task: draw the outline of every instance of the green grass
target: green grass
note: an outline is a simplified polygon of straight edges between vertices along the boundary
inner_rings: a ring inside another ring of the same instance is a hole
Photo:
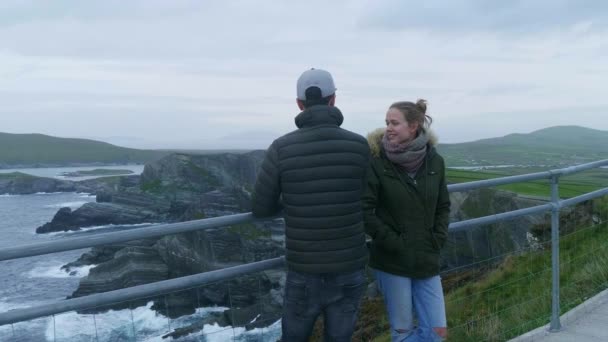
[[[462,286],[454,287],[445,294],[448,321],[449,337],[448,341],[505,341],[550,322],[551,306],[551,246],[549,241],[540,241],[536,248],[525,253],[511,254],[498,264],[490,264],[486,265],[491,271]],[[560,238],[560,293],[561,315],[608,287],[608,196],[595,201],[597,210],[603,223],[580,228],[576,231]],[[373,340],[379,342],[390,341],[389,332]],[[448,276],[444,274],[444,284]],[[384,316],[378,320],[387,320]]]
[[[270,231],[265,229],[259,228],[253,223],[245,223],[243,224],[233,225],[228,227],[227,230],[230,232],[237,234],[242,237],[246,240],[255,240],[261,238],[270,238]]]
[[[608,187],[608,169],[595,169],[580,173],[559,178],[559,192],[561,198],[568,198],[573,197],[606,187]],[[544,169],[538,168],[511,168],[507,169],[499,169],[479,171],[447,169],[447,178],[449,183],[458,183],[475,181],[528,173],[544,171]],[[495,188],[499,189],[511,191],[525,195],[545,197],[550,197],[550,185],[548,180],[539,180],[499,186]]]
[[[150,181],[141,183],[140,187],[142,191],[143,191],[155,194],[160,194],[163,192],[163,188],[162,183],[160,179],[156,179]]]

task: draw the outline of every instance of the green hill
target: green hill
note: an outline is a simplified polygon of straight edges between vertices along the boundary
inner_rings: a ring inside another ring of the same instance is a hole
[[[448,166],[505,165],[530,165],[563,166],[576,164],[608,158],[608,131],[603,131],[577,126],[556,126],[543,129],[527,134],[511,134],[503,137],[480,140],[472,142],[453,144],[440,144],[437,149],[445,158]]]
[[[21,167],[84,165],[95,164],[115,164],[144,163],[161,157],[169,153],[168,151],[142,150],[120,147],[107,143],[85,139],[61,138],[38,134],[20,134],[0,133],[0,168]]]

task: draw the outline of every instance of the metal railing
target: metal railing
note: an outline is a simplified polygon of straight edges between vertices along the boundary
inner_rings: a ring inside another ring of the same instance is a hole
[[[608,194],[608,187],[565,200],[559,200],[559,177],[599,167],[608,165],[608,159],[594,162],[550,171],[448,185],[449,192],[461,192],[483,188],[535,180],[550,180],[551,188],[551,198],[549,203],[522,209],[452,223],[448,226],[450,231],[461,231],[475,227],[514,219],[523,216],[551,211],[552,285],[552,298],[551,331],[558,331],[561,327],[559,316],[560,311],[559,280],[559,219],[560,209]],[[76,298],[64,300],[54,303],[0,313],[0,326],[66,312],[88,309],[159,295],[200,286],[216,281],[232,279],[244,275],[284,266],[284,258],[281,257],[204,273]],[[217,228],[225,226],[261,221],[263,219],[256,219],[249,213],[245,213],[179,223],[167,224],[121,232],[107,233],[84,237],[78,237],[1,249],[0,254],[0,261],[15,259],[124,242],[187,232]]]

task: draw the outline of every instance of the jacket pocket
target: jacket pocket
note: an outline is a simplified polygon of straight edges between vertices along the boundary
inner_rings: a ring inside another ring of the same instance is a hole
[[[434,232],[432,230],[430,233],[433,246],[437,252],[441,250],[441,248],[440,244]]]
[[[399,253],[403,248],[404,250],[404,245],[403,234],[390,230],[392,231],[385,235],[381,241],[376,241],[376,245],[381,249],[391,254],[395,254]]]

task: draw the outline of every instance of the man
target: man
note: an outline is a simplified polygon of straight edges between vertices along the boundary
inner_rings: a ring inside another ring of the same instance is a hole
[[[315,321],[320,314],[324,315],[325,341],[351,341],[360,302],[366,287],[366,281],[364,269],[367,261],[361,197],[364,187],[370,152],[366,139],[359,135],[340,128],[343,121],[342,113],[334,106],[336,89],[331,74],[324,70],[312,69],[304,72],[297,81],[297,104],[302,112],[296,116],[295,123],[298,129],[275,140],[268,149],[255,186],[252,205],[254,217],[269,217],[284,209],[286,245],[286,257],[288,269],[285,291],[282,325],[283,341],[308,341]]]

